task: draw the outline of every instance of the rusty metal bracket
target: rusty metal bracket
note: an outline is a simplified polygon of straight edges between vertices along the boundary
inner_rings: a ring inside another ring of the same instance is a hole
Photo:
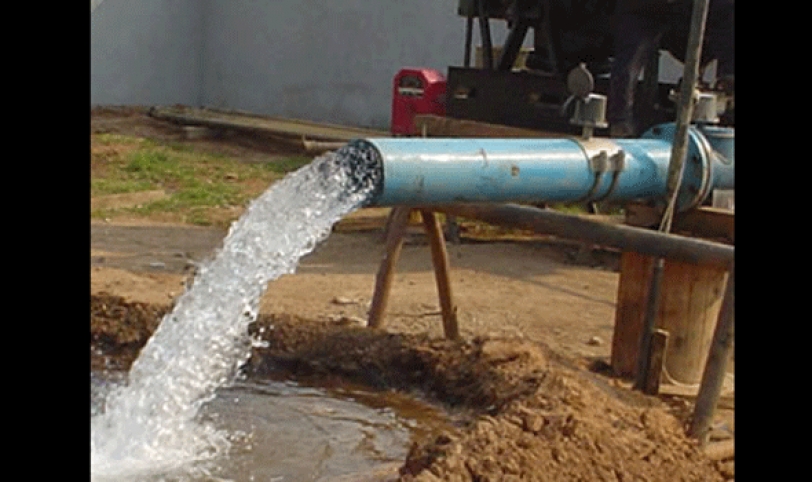
[[[612,172],[612,179],[609,187],[603,195],[591,201],[596,203],[607,199],[614,191],[618,183],[620,175],[626,168],[625,153],[622,149],[608,157],[609,171]]]
[[[626,168],[625,157],[625,152],[618,148],[610,155],[607,150],[600,150],[589,158],[589,164],[590,168],[595,174],[594,181],[589,191],[575,202],[579,203],[592,203],[601,201],[609,197],[616,187],[620,174]],[[612,178],[611,183],[607,191],[602,196],[595,198],[596,193],[599,191],[605,173],[612,172]]]

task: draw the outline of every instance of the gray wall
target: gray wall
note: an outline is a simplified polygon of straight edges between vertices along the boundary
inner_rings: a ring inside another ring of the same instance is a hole
[[[447,66],[462,64],[465,20],[456,15],[457,0],[276,0],[272,2],[257,0],[211,0],[207,16],[204,55],[203,98],[209,106],[235,108],[265,114],[374,127],[388,127],[391,107],[392,78],[404,66],[433,67],[445,73]]]
[[[261,114],[377,128],[389,128],[392,79],[401,66],[432,67],[445,73],[448,66],[462,64],[465,20],[456,15],[458,0],[91,0],[91,105],[156,105],[179,104],[242,110]],[[681,75],[682,66],[666,55],[661,60],[661,78],[673,81]],[[506,34],[503,22],[493,21],[492,26],[495,46],[502,43]],[[475,27],[474,44],[480,44]]]
[[[91,105],[133,105],[178,104],[196,105],[201,102],[201,57],[203,9],[199,8],[206,1],[196,0],[108,0],[91,4],[90,67],[90,81]]]
[[[433,67],[445,73],[447,66],[462,64],[465,20],[456,15],[458,0],[106,0],[91,12],[91,104],[181,104],[243,110],[255,113],[387,129],[390,117],[392,80],[399,68],[406,66]],[[505,36],[503,25],[493,22],[494,43],[500,44]]]

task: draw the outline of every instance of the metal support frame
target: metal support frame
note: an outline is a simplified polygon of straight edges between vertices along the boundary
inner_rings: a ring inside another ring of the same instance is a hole
[[[478,21],[482,45],[483,55],[483,65],[485,69],[492,70],[494,66],[493,57],[493,50],[489,19],[484,7],[484,0],[478,0],[477,4],[478,8]]]
[[[530,26],[529,22],[525,20],[519,20],[511,29],[504,44],[496,66],[496,70],[506,71],[511,70],[515,62]]]

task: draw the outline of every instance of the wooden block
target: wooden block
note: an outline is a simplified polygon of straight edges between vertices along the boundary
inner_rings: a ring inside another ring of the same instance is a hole
[[[672,227],[672,232],[679,232],[696,237],[717,240],[733,244],[735,232],[735,216],[733,211],[718,208],[706,207],[700,207],[684,213],[679,213],[674,216]],[[662,213],[654,207],[638,204],[630,204],[625,207],[626,216],[625,223],[630,226],[655,228],[659,226]]]
[[[478,138],[559,138],[564,136],[560,133],[519,128],[509,126],[431,115],[416,115],[414,125],[418,131],[423,132],[430,137],[455,137]]]

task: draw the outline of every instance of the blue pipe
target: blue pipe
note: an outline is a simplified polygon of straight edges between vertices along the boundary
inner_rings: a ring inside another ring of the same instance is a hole
[[[653,127],[639,139],[575,138],[545,139],[489,139],[391,138],[358,139],[350,145],[369,151],[382,167],[382,185],[369,204],[373,206],[410,206],[478,202],[494,203],[581,202],[604,201],[618,203],[637,201],[665,202],[667,175],[675,126],[671,123]],[[698,206],[716,189],[733,189],[734,175],[733,129],[700,126],[689,129],[689,146],[677,208],[682,211]]]

